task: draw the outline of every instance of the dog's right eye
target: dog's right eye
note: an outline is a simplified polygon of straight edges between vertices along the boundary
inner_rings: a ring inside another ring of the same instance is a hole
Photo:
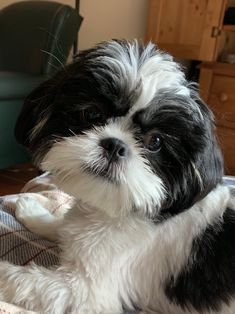
[[[145,135],[143,140],[146,148],[150,151],[153,152],[158,152],[160,149],[162,145],[162,139],[161,134],[160,136],[158,132],[149,132],[149,133]]]
[[[105,116],[104,114],[98,107],[94,106],[95,107],[90,107],[83,110],[83,117],[85,121],[91,124],[102,123],[105,121]]]

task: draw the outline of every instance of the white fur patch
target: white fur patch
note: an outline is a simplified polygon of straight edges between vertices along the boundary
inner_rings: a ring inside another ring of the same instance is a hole
[[[172,57],[166,53],[163,53],[156,49],[153,55],[154,44],[150,43],[147,45],[141,55],[140,55],[138,42],[136,41],[129,43],[128,52],[118,43],[112,40],[104,49],[104,54],[109,54],[109,56],[100,57],[95,59],[97,62],[101,61],[105,63],[113,73],[119,73],[119,84],[123,81],[128,87],[130,91],[134,90],[137,85],[141,82],[141,93],[137,101],[133,106],[132,111],[137,111],[146,107],[157,93],[161,90],[166,89],[175,90],[177,94],[189,96],[190,92],[186,85],[185,75],[180,69],[179,65],[175,62],[174,62]]]
[[[123,129],[126,123],[118,123],[111,123],[103,127],[96,128],[80,136],[66,138],[62,141],[53,145],[53,146],[45,157],[42,164],[43,169],[55,174],[56,184],[63,190],[71,194],[85,202],[100,209],[105,211],[112,216],[121,215],[125,215],[134,209],[144,214],[154,215],[159,209],[164,198],[164,188],[161,179],[153,173],[145,158],[141,157],[141,149],[133,138],[131,133]],[[130,151],[130,157],[123,164],[119,166],[115,173],[118,178],[118,183],[112,183],[108,180],[86,171],[87,166],[97,172],[104,167],[107,162],[102,155],[102,149],[99,145],[99,141],[107,137],[115,137],[123,141],[127,144]]]

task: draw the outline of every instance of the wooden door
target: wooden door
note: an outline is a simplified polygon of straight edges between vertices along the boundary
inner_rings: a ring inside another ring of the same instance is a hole
[[[213,61],[216,59],[217,37],[222,26],[223,19],[226,2],[225,0],[149,0],[149,7],[148,24],[147,28],[146,41],[152,40],[154,42],[162,49],[169,52],[175,57],[180,58],[208,61]]]

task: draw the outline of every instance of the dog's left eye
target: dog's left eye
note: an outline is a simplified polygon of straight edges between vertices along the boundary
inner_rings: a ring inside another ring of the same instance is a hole
[[[147,134],[146,134],[143,139],[145,147],[150,151],[155,152],[159,151],[162,145],[162,138],[160,134],[156,132],[151,132]]]
[[[103,112],[97,107],[92,107],[85,109],[83,112],[83,116],[86,121],[93,124],[94,123],[100,123],[104,122],[105,118],[105,116]]]

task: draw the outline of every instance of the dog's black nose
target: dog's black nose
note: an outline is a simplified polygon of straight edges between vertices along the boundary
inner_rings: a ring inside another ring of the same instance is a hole
[[[100,141],[100,146],[103,147],[106,152],[107,152],[109,160],[112,161],[116,161],[127,158],[129,154],[129,150],[127,145],[122,141],[116,138],[105,138]]]

